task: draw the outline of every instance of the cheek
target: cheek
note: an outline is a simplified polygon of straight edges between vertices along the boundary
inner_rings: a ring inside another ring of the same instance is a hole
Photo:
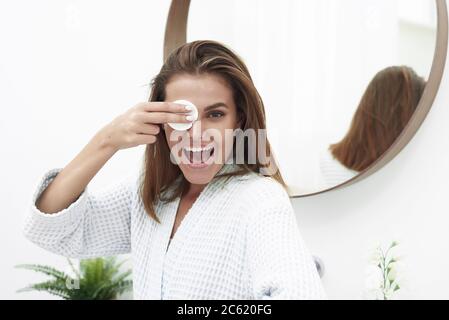
[[[236,118],[234,114],[229,114],[224,117],[224,118],[214,122],[210,121],[212,122],[208,125],[221,131],[224,133],[225,130],[235,130],[235,128],[238,128],[238,123]]]
[[[190,137],[188,132],[186,131],[177,131],[167,125],[164,125],[164,133],[165,139],[169,148],[171,152],[178,153],[181,147],[181,146],[190,144]]]
[[[234,130],[232,129],[230,129],[226,131],[223,136],[224,137],[222,142],[223,146],[232,147],[233,143],[234,135]]]
[[[223,146],[226,145],[232,145],[234,132],[238,126],[237,122],[235,118],[236,117],[227,117],[224,121],[220,121],[220,123],[215,127],[220,131],[221,135],[221,142],[220,142]]]
[[[176,139],[180,139],[179,136],[179,132],[178,135],[176,131],[169,126],[168,125],[164,125],[165,139],[170,150],[180,141]]]
[[[220,135],[218,139],[214,139],[216,140],[216,144],[220,150],[219,154],[217,154],[222,160],[223,161],[229,154],[233,150],[234,134],[234,129],[231,127],[219,131]]]

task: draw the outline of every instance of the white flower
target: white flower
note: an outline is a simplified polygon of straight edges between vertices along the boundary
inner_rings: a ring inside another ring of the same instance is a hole
[[[400,283],[402,283],[404,277],[405,271],[405,266],[403,262],[402,261],[398,261],[391,264],[392,267],[390,272],[392,273],[391,277],[394,277],[395,282]]]
[[[396,295],[396,291],[402,287],[402,266],[403,262],[398,253],[400,249],[398,241],[394,241],[385,246],[379,246],[375,248],[369,258],[369,265],[366,270],[366,277],[365,281],[366,293],[378,299],[393,299]]]
[[[382,288],[383,286],[383,276],[381,270],[381,269],[376,266],[371,265],[367,267],[366,271],[365,288],[368,290],[377,290]]]
[[[388,269],[388,279],[392,281],[394,281],[396,278],[398,274],[397,267],[397,263],[390,263]]]
[[[377,248],[371,255],[369,259],[369,263],[376,265],[377,265],[381,262],[382,258],[382,252],[380,248]]]

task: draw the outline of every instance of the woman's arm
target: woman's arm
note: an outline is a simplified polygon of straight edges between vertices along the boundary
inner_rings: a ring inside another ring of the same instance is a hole
[[[119,116],[99,131],[75,158],[62,170],[38,199],[36,205],[39,210],[46,213],[55,213],[65,208],[79,197],[81,193],[92,179],[104,165],[118,150],[130,148],[145,144],[151,144],[155,142],[160,130],[159,124],[170,122],[188,123],[185,116],[188,110],[182,105],[166,102],[149,102],[138,104],[123,114]]]
[[[61,255],[81,258],[119,254],[128,252],[130,248],[130,215],[132,202],[137,193],[137,178],[126,179],[98,193],[91,193],[88,189],[88,184],[104,165],[118,150],[156,142],[160,129],[159,124],[167,122],[188,122],[183,114],[175,114],[187,112],[184,106],[176,104],[163,102],[151,102],[138,104],[100,130],[68,165],[62,169],[54,169],[47,172],[39,184],[33,197],[31,207],[31,211],[27,218],[24,231],[27,238],[42,247]]]
[[[88,184],[110,158],[115,154],[117,150],[112,144],[108,143],[107,136],[107,131],[103,129],[94,136],[91,140],[73,160],[62,170],[61,170],[50,184],[44,191],[36,202],[36,207],[41,211],[48,214],[52,214],[60,211],[66,208],[77,199]]]
[[[134,175],[130,175],[126,178],[98,192],[91,192],[87,186],[77,199],[66,208],[52,214],[48,214],[39,210],[35,204],[40,195],[62,171],[59,167],[46,172],[36,188],[30,208],[30,212],[26,218],[24,233],[29,240],[48,251],[65,256],[79,259],[122,254],[130,252],[130,241],[131,207],[137,193],[136,189],[138,180]]]

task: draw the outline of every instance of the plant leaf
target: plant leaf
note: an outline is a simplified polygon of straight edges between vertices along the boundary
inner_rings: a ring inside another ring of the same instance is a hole
[[[30,264],[23,264],[21,265],[16,265],[15,268],[31,270],[40,273],[42,273],[46,275],[51,276],[57,279],[64,280],[69,277],[69,276],[65,274],[65,273],[54,268],[49,266]]]
[[[31,285],[25,288],[18,290],[17,292],[41,291],[44,291],[50,294],[58,296],[65,299],[69,299],[70,297],[69,291],[70,291],[63,283],[63,285],[58,281],[50,280],[52,281],[48,281]]]

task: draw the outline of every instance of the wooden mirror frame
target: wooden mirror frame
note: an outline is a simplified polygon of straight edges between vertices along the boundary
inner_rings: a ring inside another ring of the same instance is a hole
[[[437,12],[437,29],[436,44],[433,61],[429,78],[422,96],[416,110],[408,123],[402,132],[388,150],[367,168],[359,174],[351,179],[343,183],[328,189],[313,193],[301,195],[290,195],[291,198],[298,198],[307,197],[320,194],[349,186],[370,176],[382,168],[401,152],[404,147],[410,142],[424,121],[432,106],[439,89],[445,68],[448,45],[448,18],[447,5],[445,0],[435,0]],[[163,52],[164,61],[173,50],[186,43],[187,39],[187,23],[190,4],[190,0],[172,0],[166,24]]]

